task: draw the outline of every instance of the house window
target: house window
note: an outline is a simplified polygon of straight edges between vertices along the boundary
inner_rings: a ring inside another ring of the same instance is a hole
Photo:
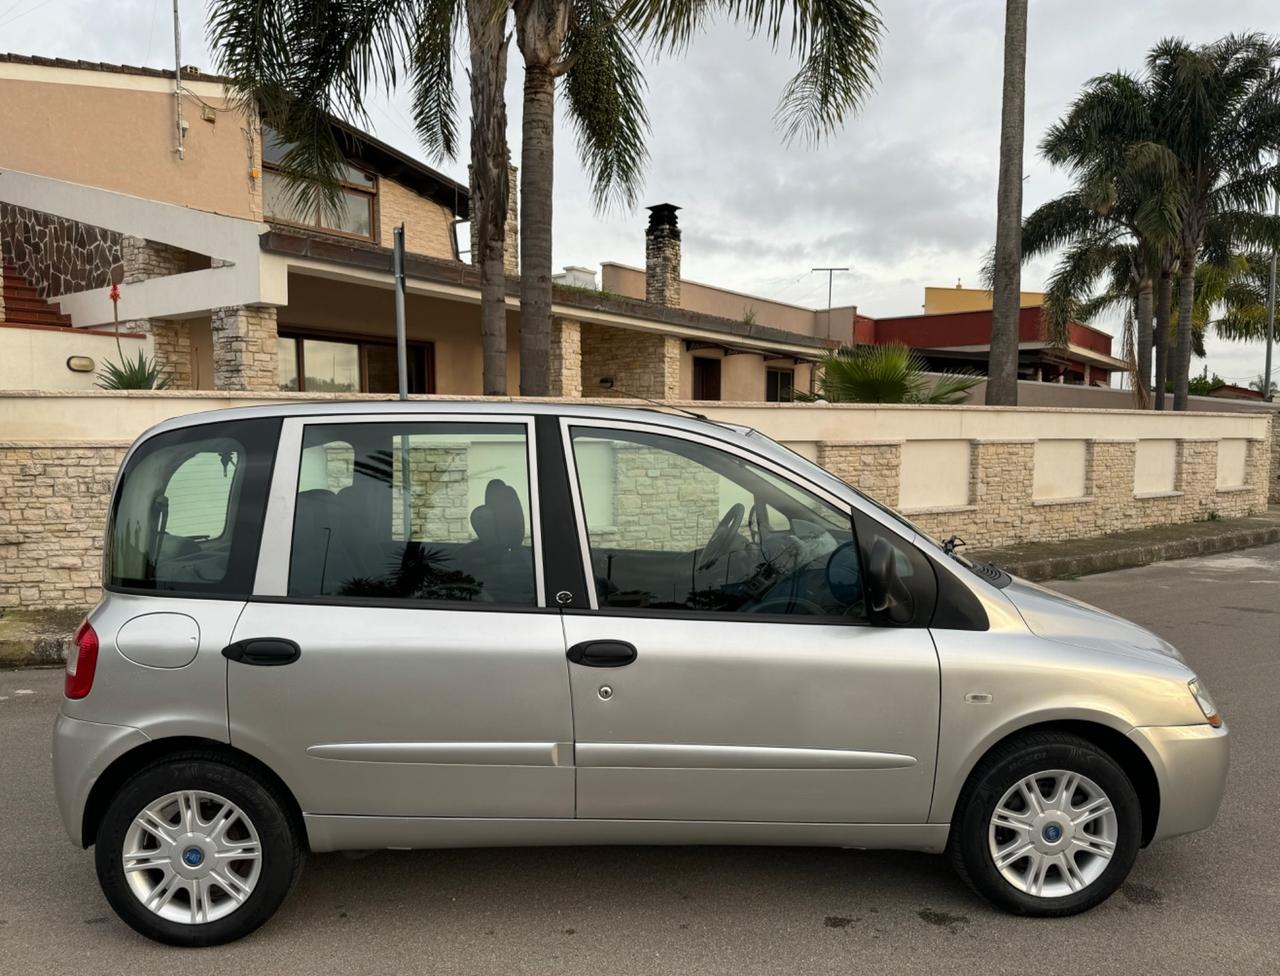
[[[281,391],[398,393],[398,368],[394,342],[360,337],[345,338],[294,333],[278,337],[278,384]],[[411,342],[407,344],[408,392],[418,394],[434,393],[434,357],[432,344]]]
[[[323,205],[318,191],[307,195],[307,201],[300,205],[288,185],[284,168],[284,158],[290,147],[271,129],[263,127],[263,214],[269,220],[311,227],[328,232],[373,240],[375,227],[374,209],[378,184],[373,176],[350,164],[344,166],[337,210]]]
[[[693,373],[692,394],[693,400],[717,401],[721,399],[721,360],[707,357],[695,357],[693,361]]]
[[[765,398],[767,402],[791,402],[794,398],[794,383],[795,373],[794,369],[768,368],[766,372],[766,394]]]

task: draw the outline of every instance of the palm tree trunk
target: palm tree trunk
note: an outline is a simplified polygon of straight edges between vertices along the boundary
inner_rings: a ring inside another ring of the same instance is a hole
[[[1002,102],[992,327],[986,394],[986,404],[1016,405],[1018,397],[1017,374],[1020,304],[1021,234],[1027,8],[1027,0],[1006,0],[1003,97]]]
[[[1166,407],[1166,386],[1169,374],[1169,329],[1172,306],[1172,284],[1171,273],[1166,269],[1162,269],[1158,280],[1155,316],[1155,409],[1162,412]]]
[[[527,63],[525,69],[521,164],[521,212],[520,243],[522,259],[520,288],[521,328],[520,393],[526,396],[545,396],[550,394],[549,349],[551,325],[552,230],[554,110],[554,77],[547,66]]]
[[[1195,282],[1196,248],[1188,241],[1184,241],[1179,267],[1179,302],[1176,347],[1173,368],[1174,397],[1173,410],[1184,411],[1188,409],[1188,390],[1192,343],[1193,319],[1193,309],[1195,297]]]
[[[1154,325],[1154,306],[1153,283],[1150,275],[1144,275],[1139,283],[1137,299],[1137,310],[1136,365],[1138,381],[1142,388],[1149,394],[1152,374],[1152,361]],[[1149,400],[1149,396],[1139,398],[1145,403]]]
[[[505,226],[509,192],[507,170],[509,154],[506,138],[507,119],[504,94],[508,48],[505,16],[496,16],[492,0],[466,0],[470,47],[471,103],[471,220],[473,229],[472,262],[480,268],[482,363],[483,394],[501,396],[507,393],[507,341],[504,256]]]

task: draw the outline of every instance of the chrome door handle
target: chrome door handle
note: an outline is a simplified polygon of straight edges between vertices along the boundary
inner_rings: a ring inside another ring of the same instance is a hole
[[[627,666],[637,659],[637,649],[628,642],[612,640],[598,640],[578,643],[569,648],[567,655],[569,661],[589,667],[611,668]]]

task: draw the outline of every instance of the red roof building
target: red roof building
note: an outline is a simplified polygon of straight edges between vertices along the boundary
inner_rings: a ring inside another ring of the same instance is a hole
[[[853,340],[859,344],[901,343],[918,350],[933,370],[947,371],[963,368],[986,373],[992,326],[992,310],[979,310],[922,314],[874,319],[859,315],[855,318]],[[1112,354],[1113,337],[1085,323],[1069,322],[1067,346],[1057,349],[1043,338],[1041,306],[1035,305],[1020,309],[1018,379],[1102,386],[1110,385],[1111,373],[1126,371],[1126,363]]]

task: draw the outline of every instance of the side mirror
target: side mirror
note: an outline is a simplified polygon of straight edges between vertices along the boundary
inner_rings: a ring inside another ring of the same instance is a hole
[[[898,573],[897,555],[893,547],[883,537],[879,537],[873,544],[868,562],[868,574],[867,587],[872,611],[885,614],[890,621],[897,624],[910,623],[914,612],[912,594]]]

